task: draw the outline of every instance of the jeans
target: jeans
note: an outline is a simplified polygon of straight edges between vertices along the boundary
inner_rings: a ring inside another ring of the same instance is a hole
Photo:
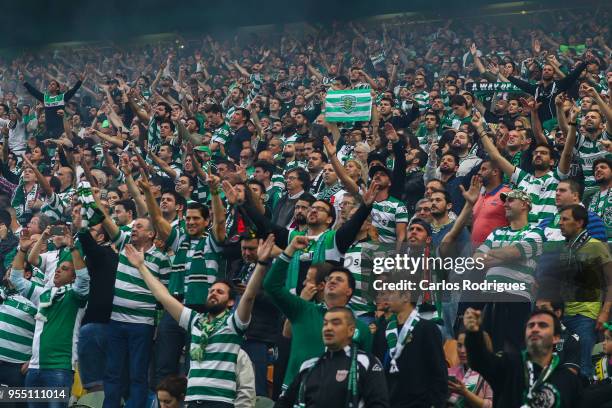
[[[24,387],[24,382],[25,376],[21,372],[21,368],[24,363],[11,363],[0,360],[0,385],[5,385],[9,387]],[[23,408],[28,405],[25,403],[2,403],[0,407],[5,408]]]
[[[148,398],[148,372],[154,328],[152,325],[120,322],[111,320],[107,327],[107,340],[108,350],[112,351],[107,354],[106,366],[104,378],[104,388],[105,398],[103,408],[116,408],[120,406],[122,391],[122,372],[125,366],[124,361],[128,361],[128,369],[130,381],[129,388],[129,399],[126,405],[127,408],[140,408],[145,406]]]
[[[29,369],[26,375],[25,382],[25,387],[58,387],[67,388],[68,395],[67,396],[69,399],[74,377],[74,373],[72,370],[60,369]],[[28,408],[68,408],[68,398],[65,402],[52,402],[38,403],[28,402]]]
[[[80,328],[79,337],[77,346],[80,378],[84,388],[89,389],[97,385],[102,385],[103,383],[107,354],[107,324],[101,323],[88,323]]]
[[[154,367],[153,382],[152,386],[155,387],[166,377],[170,375],[178,375],[180,370],[179,363],[183,348],[186,344],[187,336],[186,331],[180,327],[167,311],[164,312],[158,326],[154,349]]]
[[[580,350],[581,357],[580,358],[580,373],[590,379],[593,375],[592,352],[593,348],[597,341],[595,330],[596,321],[595,320],[579,314],[577,315],[563,317],[563,324],[572,332],[579,336]]]
[[[268,353],[269,348],[267,343],[254,340],[250,340],[246,339],[243,344],[242,347],[249,357],[253,365],[255,380],[256,396],[268,396],[267,387],[267,369],[269,360]]]

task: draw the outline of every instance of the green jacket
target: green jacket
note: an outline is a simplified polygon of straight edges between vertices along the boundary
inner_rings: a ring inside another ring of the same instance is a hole
[[[286,275],[290,260],[282,253],[274,262],[265,278],[263,286],[272,301],[289,320],[292,325],[292,334],[291,353],[282,387],[287,387],[298,373],[302,363],[308,359],[320,356],[325,350],[322,337],[323,318],[327,308],[325,304],[319,304],[305,300],[293,294],[285,287]],[[372,347],[372,337],[367,325],[356,318],[357,328],[355,336],[355,343],[359,345],[359,349],[370,352]]]

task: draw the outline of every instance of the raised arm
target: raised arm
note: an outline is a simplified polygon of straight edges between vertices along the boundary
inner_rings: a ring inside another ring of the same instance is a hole
[[[134,179],[132,175],[132,167],[126,154],[121,157],[121,169],[125,177],[125,182],[129,192],[135,203],[138,217],[143,217],[147,215],[148,211],[147,206],[143,197],[138,188]]]
[[[19,241],[19,246],[16,254],[13,260],[11,273],[10,274],[10,280],[14,287],[21,295],[30,299],[34,304],[38,305],[38,299],[44,288],[34,286],[29,280],[24,279],[24,270],[26,254],[32,243],[30,237],[22,234]]]
[[[576,143],[576,129],[577,125],[576,122],[578,114],[580,111],[579,107],[573,106],[570,112],[570,116],[569,129],[566,135],[566,141],[560,158],[559,163],[558,169],[561,174],[567,175],[569,172],[573,151],[574,147]]]
[[[483,126],[482,118],[479,113],[474,113],[472,120],[472,123],[481,139],[484,148],[487,152],[492,160],[496,162],[505,174],[510,178],[514,172],[515,166],[510,163],[509,161],[504,158],[488,135]]]
[[[603,99],[597,91],[592,87],[588,87],[585,91],[587,95],[594,99],[600,109],[600,111],[606,119],[606,132],[610,135],[612,135],[612,107],[607,103]],[[608,90],[609,94],[612,92],[611,90]]]
[[[541,121],[538,114],[538,110],[542,103],[538,102],[534,99],[530,99],[520,98],[521,106],[522,104],[524,111],[529,111],[533,131],[537,142],[540,143],[548,144],[548,141],[543,132],[542,125]]]
[[[259,292],[262,286],[264,276],[267,269],[271,263],[271,254],[274,247],[274,235],[270,234],[265,241],[260,239],[258,249],[257,251],[258,259],[256,267],[247,284],[245,291],[242,296],[236,310],[237,316],[241,322],[249,322],[251,317],[252,310],[256,296]]]
[[[130,243],[125,246],[125,254],[131,264],[138,268],[138,270],[150,291],[158,302],[161,303],[165,310],[178,322],[182,313],[184,306],[170,294],[168,290],[149,270],[144,263],[144,252],[135,249]]]
[[[40,267],[41,264],[40,255],[44,248],[45,252],[46,250],[47,242],[51,235],[51,226],[47,226],[44,231],[40,235],[38,240],[32,245],[27,257],[27,262],[36,267]]]
[[[466,191],[462,184],[459,187],[465,200],[465,204],[461,212],[455,221],[450,231],[446,234],[442,240],[442,245],[440,247],[441,254],[444,255],[448,251],[448,247],[455,241],[463,229],[472,214],[472,210],[479,196],[482,185],[482,182],[479,176],[473,176],[471,182],[470,188]]]
[[[157,238],[164,242],[167,240],[171,233],[172,227],[170,223],[162,217],[161,211],[157,202],[151,191],[149,180],[142,172],[138,184],[144,193],[149,214],[157,234]]]
[[[39,171],[37,167],[32,164],[28,158],[24,155],[22,158],[25,164],[25,167],[29,167],[34,173],[37,179],[38,183],[45,193],[48,198],[53,194],[53,190],[50,184],[44,175]]]
[[[349,176],[346,170],[337,157],[336,152],[336,148],[331,142],[328,137],[324,137],[323,142],[328,158],[334,169],[344,188],[350,193],[355,194],[359,194],[359,187],[355,181]]]
[[[213,223],[212,232],[214,237],[217,242],[224,242],[226,237],[226,228],[225,230],[226,215],[225,208],[220,197],[220,177],[210,174],[210,166],[209,168],[208,179],[209,189],[211,196],[211,202],[213,217]]]

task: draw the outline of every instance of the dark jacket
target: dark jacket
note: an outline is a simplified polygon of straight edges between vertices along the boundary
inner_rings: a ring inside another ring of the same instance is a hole
[[[118,254],[114,251],[110,245],[99,245],[92,237],[89,231],[81,231],[78,235],[85,257],[85,262],[91,278],[90,285],[90,289],[87,307],[82,321],[82,325],[89,323],[108,323],[111,316],[116,274],[118,263]]]
[[[279,408],[292,407],[299,402],[299,392],[302,385],[304,394],[303,401],[306,407],[329,408],[345,407],[348,397],[348,380],[351,363],[351,347],[347,346],[344,350],[335,352],[327,351],[320,357],[308,360],[302,364],[298,375],[279,399],[274,407]],[[358,371],[358,381],[357,388],[358,392],[354,406],[356,407],[362,403],[364,407],[373,408],[389,407],[388,395],[384,373],[380,361],[371,354],[359,350],[357,355]]]
[[[397,361],[399,372],[395,373],[390,373],[387,367],[387,379],[389,386],[389,395],[391,406],[397,408],[445,407],[448,395],[447,368],[443,347],[442,335],[437,325],[433,322],[421,319],[413,329],[411,341],[407,343]],[[397,327],[399,333],[402,327]]]
[[[424,172],[418,169],[413,170],[415,171],[411,171],[405,175],[404,187],[402,199],[405,202],[409,215],[415,214],[415,207],[417,202],[424,197],[425,187],[423,178]]]
[[[526,392],[525,367],[522,356],[516,353],[507,353],[495,354],[487,350],[484,339],[483,332],[467,332],[465,342],[470,367],[481,374],[493,389],[493,406],[497,408],[517,408],[522,406],[524,393]],[[570,408],[579,407],[582,393],[582,387],[578,376],[574,374],[565,366],[560,364],[552,373],[543,386],[534,391],[535,397],[547,401],[547,405],[536,405],[543,406]],[[540,375],[542,368],[534,363],[534,372],[536,379]]]

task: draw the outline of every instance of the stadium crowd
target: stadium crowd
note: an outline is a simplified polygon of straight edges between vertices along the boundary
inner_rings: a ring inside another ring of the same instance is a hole
[[[612,264],[608,244],[612,238],[612,81],[609,15],[604,9],[595,17],[590,10],[508,17],[508,25],[491,24],[484,19],[415,24],[404,18],[329,24],[301,34],[260,34],[226,39],[209,36],[183,44],[28,53],[0,63],[0,127],[2,147],[0,187],[0,384],[16,387],[72,387],[84,406],[127,407],[306,407],[612,407]],[[369,121],[330,121],[329,91],[366,90],[372,97]],[[395,253],[413,258],[452,259],[454,267],[424,263],[411,274],[393,268],[380,276],[372,272],[377,257],[393,257]],[[435,287],[401,290],[403,282],[457,283],[466,279],[512,287],[504,292],[445,290]],[[474,258],[482,268],[459,271],[457,259]],[[531,29],[513,28],[512,19],[530,22]],[[374,279],[383,279],[385,290],[373,290]],[[63,408],[67,402],[29,404]]]

